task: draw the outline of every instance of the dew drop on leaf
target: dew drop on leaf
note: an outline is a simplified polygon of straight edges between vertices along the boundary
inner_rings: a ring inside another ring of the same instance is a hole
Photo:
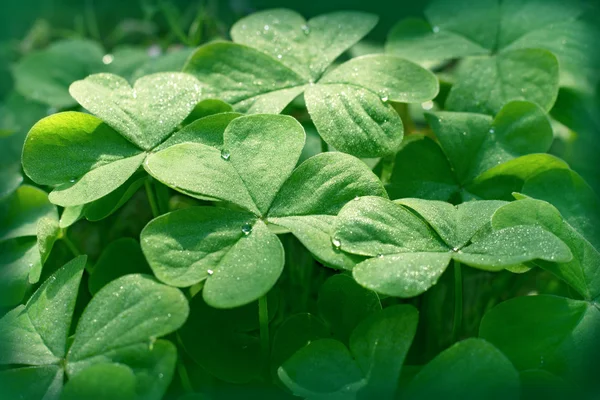
[[[439,29],[440,30],[438,26],[434,26],[432,29],[433,32],[435,33],[439,33]]]
[[[306,25],[302,25],[301,28],[305,35],[308,35],[310,32],[310,28]]]
[[[264,28],[265,31],[269,31],[270,27],[269,25],[265,25]]]
[[[228,161],[230,158],[230,153],[226,150],[222,150],[221,153],[221,158],[226,161]]]
[[[383,258],[383,254],[379,253],[378,255],[377,253],[377,258]]]
[[[359,196],[355,196],[354,200],[356,201],[360,200],[360,197]]]
[[[214,271],[210,269],[207,270],[208,275],[213,275]]]
[[[342,244],[340,239],[336,238],[332,238],[332,243],[335,249],[340,249]]]
[[[424,110],[430,110],[432,109],[434,105],[433,101],[430,100],[423,103],[421,105]]]
[[[107,65],[111,64],[114,60],[114,56],[111,54],[107,54],[103,56],[102,60],[103,64]]]
[[[385,95],[381,97],[381,101],[383,102],[387,102],[389,98],[387,95]]]
[[[68,181],[71,183],[75,183],[77,179],[78,178],[72,178]]]
[[[494,134],[495,132],[494,128],[490,128],[489,132],[490,134]]]
[[[252,231],[252,225],[249,223],[244,223],[246,224],[242,225],[241,229],[244,235],[249,235]]]

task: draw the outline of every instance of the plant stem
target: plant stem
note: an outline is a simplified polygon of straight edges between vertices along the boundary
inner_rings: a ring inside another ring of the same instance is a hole
[[[267,296],[265,295],[259,298],[259,313],[260,335],[261,348],[262,352],[264,365],[268,365],[269,349],[269,322],[268,311]]]
[[[177,366],[178,373],[180,378],[180,380],[182,387],[186,393],[193,393],[194,389],[189,378],[189,376],[185,367],[183,363],[180,361]]]
[[[329,151],[329,147],[327,143],[321,138],[320,140],[321,142],[321,152],[327,152]]]
[[[455,301],[454,318],[452,332],[452,341],[454,344],[458,339],[459,331],[461,327],[462,323],[463,303],[463,290],[462,273],[461,266],[460,262],[454,260],[454,275]]]
[[[63,231],[60,238],[65,244],[75,257],[76,257],[82,254],[81,253],[75,245],[68,237],[66,233],[66,231]]]
[[[160,214],[154,193],[153,188],[152,190],[151,180],[149,180],[153,178],[148,178],[145,182],[145,187],[148,199],[152,212],[154,218],[155,218],[161,215]]]
[[[380,180],[381,178],[382,183],[386,184],[389,183],[391,178],[395,163],[395,159],[396,155],[394,154],[392,155],[386,156],[382,158],[381,163],[382,161],[382,166]]]

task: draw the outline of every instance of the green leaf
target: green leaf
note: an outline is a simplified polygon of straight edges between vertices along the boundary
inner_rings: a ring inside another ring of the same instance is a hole
[[[75,106],[76,102],[69,94],[68,89],[70,84],[78,79],[82,79],[91,74],[102,71],[105,67],[102,62],[104,52],[98,44],[89,40],[77,39],[70,39],[57,42],[42,50],[33,52],[24,57],[15,67],[13,71],[17,91],[24,96],[59,109]]]
[[[158,151],[177,144],[189,142],[203,144],[214,147],[219,149],[223,149],[224,132],[231,121],[243,115],[242,114],[230,112],[226,112],[200,118],[190,123],[180,130],[176,132],[164,142],[155,149]],[[200,104],[210,100],[203,100]]]
[[[484,56],[463,60],[457,72],[457,79],[446,101],[446,107],[450,110],[476,112],[491,114],[497,113],[507,101],[524,100],[536,103],[547,112],[551,109],[558,95],[559,81],[559,68],[558,61],[554,55],[547,50],[537,49],[519,49],[503,52],[495,56]]]
[[[353,276],[362,286],[381,294],[406,298],[417,296],[436,284],[439,278],[445,270],[451,259],[451,255],[447,253],[427,252],[416,252],[387,255],[369,259],[360,263],[352,270]]]
[[[492,223],[495,230],[517,225],[539,225],[554,234],[568,245],[573,255],[573,259],[569,262],[563,263],[538,263],[539,266],[551,272],[565,281],[581,294],[585,299],[596,300],[600,297],[600,274],[597,267],[600,263],[600,252],[595,248],[579,233],[565,221],[557,209],[548,203],[543,201],[531,199],[524,199],[509,204],[499,209],[493,216]]]
[[[320,289],[318,300],[318,307],[323,319],[329,323],[331,331],[333,337],[347,344],[353,330],[360,322],[371,314],[381,309],[381,304],[377,294],[362,287],[355,282],[349,275],[337,274],[327,279]]]
[[[353,359],[349,351],[342,343],[332,339],[317,339],[298,351],[279,368],[278,375],[282,382],[297,396],[312,398],[316,396],[332,396],[337,392],[352,392],[365,384],[362,376],[362,372]]]
[[[340,151],[347,152],[359,157],[375,157],[395,153],[401,145],[404,130],[401,119],[391,105],[382,101],[378,95],[367,89],[361,87],[344,84],[318,84],[309,87],[306,91],[305,96],[308,111],[322,138],[328,143]]]
[[[200,96],[200,83],[191,75],[180,73],[158,73],[138,79],[132,88],[126,80],[116,75],[110,74],[95,74],[72,84],[69,90],[71,94],[81,105],[100,118],[135,145],[144,150],[150,150],[165,140],[182,121],[187,117],[197,104]]]
[[[431,140],[418,138],[409,140],[397,155],[389,189],[393,197],[425,197],[431,199],[445,200],[454,199],[454,195],[459,195],[465,200],[472,200],[475,194],[484,198],[501,198],[510,199],[512,191],[521,191],[524,180],[546,169],[566,167],[565,163],[552,156],[532,153],[542,153],[548,150],[553,139],[552,129],[547,116],[539,107],[532,103],[521,101],[514,101],[505,105],[494,119],[482,114],[451,112],[441,112],[426,114],[427,119],[440,143],[441,151]],[[423,159],[428,160],[428,167],[415,169],[413,164]]]
[[[47,185],[58,185],[50,195],[50,199],[53,203],[65,206],[72,206],[87,203],[100,198],[116,189],[132,175],[143,162],[145,154],[128,142],[116,132],[97,118],[87,114],[72,112],[66,112],[53,115],[40,121],[31,129],[23,148],[23,167],[27,175],[38,184]],[[64,162],[57,163],[56,159]]]
[[[458,190],[459,186],[446,156],[438,144],[428,137],[416,133],[405,138],[395,160],[390,182],[386,187],[387,191],[392,199],[408,197],[424,198],[434,200],[448,200]],[[413,168],[418,164],[420,168]]]
[[[188,320],[178,333],[184,349],[195,362],[211,374],[224,381],[238,384],[249,382],[260,375],[262,371],[256,367],[260,365],[262,356],[259,338],[253,333],[259,328],[258,309],[258,302],[254,302],[241,307],[224,310],[213,308],[206,304],[201,295],[196,295],[190,302],[191,312]],[[269,294],[267,307],[270,316],[274,316],[277,306]]]
[[[87,220],[92,221],[99,221],[111,215],[121,207],[142,187],[148,178],[144,171],[138,170],[124,183],[116,189],[111,192],[107,195],[99,199],[84,205],[80,212],[84,214]],[[77,218],[81,216],[80,214]]]
[[[103,287],[110,282],[124,275],[140,273],[147,273],[151,272],[147,262],[141,250],[140,244],[135,240],[131,238],[121,238],[112,242],[105,247],[94,267],[88,281],[88,286],[91,294],[94,295]]]
[[[305,138],[304,132],[300,124],[293,117],[269,115],[252,115],[234,119],[227,127],[223,136],[223,147],[220,151],[213,147],[197,144],[183,144],[170,147],[150,156],[146,164],[148,172],[164,183],[188,194],[192,193],[233,202],[259,215],[266,213],[280,187],[291,173],[301,153]]]
[[[481,339],[472,338],[457,343],[441,353],[426,365],[413,379],[406,390],[406,397],[412,399],[430,399],[437,398],[462,399],[491,398],[496,399],[519,398],[519,375],[507,357],[491,344]]]
[[[221,308],[229,308],[243,305],[257,299],[264,294],[274,285],[282,271],[284,260],[283,247],[276,237],[268,229],[265,224],[250,213],[211,207],[196,207],[177,211],[162,216],[149,223],[142,233],[142,248],[149,263],[157,277],[168,284],[180,286],[190,286],[204,280],[203,297],[210,306]]]
[[[396,23],[389,33],[385,45],[385,51],[417,63],[426,67],[434,67],[442,61],[454,58],[460,58],[473,55],[481,55],[488,54],[489,50],[461,35],[450,31],[441,31],[438,25],[436,33],[431,25],[422,19],[414,18],[408,18]],[[469,26],[480,18],[468,22]]]
[[[222,113],[228,113],[233,112],[233,107],[229,104],[217,99],[204,99],[197,104],[188,116],[183,122],[184,126],[196,120],[209,116]]]
[[[0,396],[7,399],[14,399],[35,400],[42,399],[55,400],[59,397],[63,382],[64,371],[57,365],[41,365],[43,366],[24,367],[0,371]]]
[[[36,281],[36,279],[30,279],[36,270],[41,270],[41,260],[37,245],[37,240],[34,238],[26,238],[22,239],[14,239],[0,242],[0,284],[0,306],[5,307],[11,307],[20,303],[23,299],[30,285],[31,281]]]
[[[49,202],[46,192],[33,186],[23,185],[11,196],[4,201],[0,203],[0,241],[25,236],[36,236],[38,221],[44,217],[58,220],[58,214],[55,206]]]
[[[331,335],[324,322],[311,314],[304,313],[293,315],[286,319],[278,328],[274,336],[271,351],[271,363],[272,372],[276,375],[278,368],[295,353],[315,340],[326,338]]]
[[[386,98],[391,101],[406,103],[421,103],[435,98],[440,90],[437,78],[427,70],[413,63],[398,57],[380,54],[376,54],[354,58],[329,72],[320,80],[318,84],[338,84],[357,85],[375,92],[382,98]]]
[[[600,248],[600,207],[600,201],[594,191],[576,172],[565,169],[556,169],[543,172],[526,181],[522,191],[526,195],[549,202],[557,208],[568,223],[598,249]]]
[[[317,80],[328,66],[332,63],[345,51],[357,42],[373,28],[379,19],[375,16],[367,13],[344,11],[326,14],[315,17],[307,22],[302,16],[292,10],[282,9],[273,9],[255,13],[238,21],[231,29],[231,36],[235,42],[253,47],[275,58],[305,79]]]
[[[399,376],[405,359],[417,330],[418,318],[418,311],[410,305],[396,305],[387,308],[363,320],[353,332],[350,338],[350,348],[357,362],[366,378],[367,385],[359,390],[359,398],[393,398],[397,389]]]
[[[172,49],[170,48],[168,52],[157,57],[153,57],[134,71],[131,79],[136,80],[142,77],[152,74],[166,72],[180,72],[194,50],[193,48],[178,48]]]
[[[86,369],[69,381],[65,386],[60,398],[62,400],[73,400],[80,399],[101,400],[109,398],[117,400],[132,400],[136,398],[135,389],[135,377],[130,368],[124,365],[116,364],[97,364]]]
[[[25,306],[20,306],[7,313],[0,321],[0,342],[5,344],[0,350],[0,364],[17,364],[40,365],[58,363],[66,355],[67,338],[79,285],[86,260],[86,256],[80,256],[68,263],[45,281],[29,300]]]
[[[142,343],[147,343],[152,338],[160,337],[176,330],[187,320],[189,309],[185,297],[179,290],[158,283],[150,277],[138,274],[125,276],[111,282],[101,289],[86,308],[78,324],[74,341],[67,356],[67,371],[71,374],[77,368],[76,363],[89,362],[93,357],[97,363],[102,361],[106,353]]]
[[[184,67],[184,71],[195,76],[208,86],[203,92],[203,96],[210,98],[219,98],[233,105],[236,110],[242,112],[265,113],[279,113],[290,102],[303,91],[304,79],[292,70],[271,57],[257,50],[238,44],[223,42],[215,42],[201,47],[193,54]]]
[[[600,348],[596,340],[600,327],[600,314],[597,308],[587,302],[546,295],[520,297],[503,302],[486,313],[480,325],[480,336],[493,344],[509,358],[518,370],[539,368],[577,382],[593,379],[588,371],[594,371],[598,367],[597,362]],[[508,325],[505,321],[512,321]]]

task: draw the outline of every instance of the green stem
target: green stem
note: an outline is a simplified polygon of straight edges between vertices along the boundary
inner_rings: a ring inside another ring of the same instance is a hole
[[[189,378],[189,376],[185,367],[183,363],[182,362],[178,362],[178,364],[177,368],[183,390],[187,393],[193,393],[194,389]]]
[[[461,265],[459,261],[454,260],[454,273],[455,301],[454,318],[452,332],[452,343],[457,342],[459,333],[462,323],[463,305],[463,286]]]
[[[154,218],[155,218],[161,215],[160,214],[154,192],[152,188],[151,181],[152,178],[148,178],[145,182],[145,187],[148,199],[152,212]]]
[[[63,231],[60,238],[65,244],[75,257],[76,257],[82,254],[81,253],[75,245],[68,237],[66,233],[66,231]]]
[[[380,178],[383,183],[386,184],[390,182],[395,163],[395,158],[396,156],[397,155],[393,154],[388,156],[383,157],[381,161],[382,163],[381,175]]]
[[[321,152],[327,152],[329,151],[329,147],[327,143],[321,138]]]
[[[264,365],[268,365],[269,349],[269,323],[268,310],[267,297],[266,295],[259,298],[259,313],[260,335],[260,340],[262,353],[263,357]]]

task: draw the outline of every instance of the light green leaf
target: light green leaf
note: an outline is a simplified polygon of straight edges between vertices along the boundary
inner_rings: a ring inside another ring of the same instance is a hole
[[[499,209],[493,216],[492,223],[495,230],[517,225],[539,225],[553,233],[568,245],[574,257],[570,262],[562,263],[549,263],[537,262],[539,266],[551,272],[565,281],[581,294],[586,299],[595,300],[600,298],[600,271],[598,267],[600,263],[600,253],[579,233],[564,220],[558,210],[550,204],[543,201],[531,199],[524,199],[509,204]]]
[[[102,60],[104,52],[98,44],[89,40],[77,39],[69,39],[57,42],[42,50],[30,53],[17,64],[13,70],[17,91],[24,96],[59,109],[75,106],[77,102],[69,95],[68,88],[72,82],[105,69]]]
[[[21,239],[13,239],[0,242],[0,306],[5,307],[11,307],[20,303],[23,299],[31,283],[35,283],[37,279],[30,279],[29,277],[35,274],[35,271],[41,271],[41,260],[36,238],[23,238]]]
[[[67,356],[68,361],[67,370],[70,374],[76,368],[75,364],[95,357],[101,359],[105,353],[139,343],[147,343],[151,337],[160,337],[178,329],[186,320],[189,310],[185,297],[178,289],[159,284],[150,277],[138,274],[124,276],[108,284],[101,289],[86,308],[79,322],[75,335],[75,339]]]
[[[533,259],[538,259],[553,262],[565,263],[571,260],[573,256],[567,245],[551,233],[538,226],[516,226],[495,231],[474,243],[461,249],[453,258],[474,267],[492,270],[497,270],[509,266],[514,266]]]
[[[356,201],[349,202],[340,212],[338,216],[338,223],[332,241],[338,243],[342,250],[355,254],[373,257],[380,255],[423,251],[440,252],[446,251],[446,247],[436,239],[435,235],[423,221],[405,208],[385,199],[376,197],[363,197]]]
[[[65,357],[68,333],[80,281],[87,257],[82,256],[72,260],[45,281],[29,300],[25,306],[20,306],[7,313],[0,321],[0,341],[4,344],[0,351],[0,364],[17,364],[40,365],[57,363]]]
[[[80,104],[117,131],[132,143],[144,150],[150,150],[167,138],[173,131],[190,113],[199,101],[201,83],[191,75],[180,73],[158,73],[138,79],[132,88],[126,80],[116,75],[108,74],[98,74],[92,75],[83,80],[73,83],[70,88],[70,93]]]
[[[158,278],[169,284],[180,286],[190,286],[206,279],[203,291],[203,297],[210,306],[221,308],[229,308],[246,304],[262,296],[274,285],[282,271],[284,262],[282,245],[268,229],[265,224],[250,213],[211,207],[196,207],[173,212],[162,216],[149,223],[142,233],[142,248],[151,267]]]
[[[225,113],[229,113],[233,112],[233,107],[229,104],[218,99],[204,99],[197,104],[191,112],[186,118],[183,122],[183,125],[187,125],[192,122],[205,117],[217,114]]]
[[[357,85],[370,90],[378,95],[391,101],[407,103],[421,103],[435,98],[439,90],[438,80],[434,75],[425,69],[413,63],[398,57],[380,54],[368,55],[351,59],[325,75],[318,84],[338,84]]]
[[[176,47],[173,49],[169,49],[167,53],[152,58],[135,70],[131,79],[135,80],[151,74],[167,72],[180,72],[188,59],[195,49],[191,48],[182,48]]]
[[[302,92],[288,91],[307,83],[304,79],[295,72],[271,57],[257,50],[238,44],[223,42],[215,42],[200,47],[190,58],[184,68],[184,72],[190,73],[209,86],[203,90],[203,97],[214,98],[219,98],[233,105],[235,110],[244,111],[260,96],[283,91],[276,101],[271,96],[268,102],[261,102],[261,107],[254,107],[253,112],[258,113],[279,113],[295,97]],[[244,101],[244,107],[235,106]]]
[[[374,27],[378,20],[376,16],[365,13],[345,11],[326,14],[315,17],[307,22],[302,16],[292,10],[282,9],[273,9],[255,13],[238,21],[231,29],[231,36],[235,42],[250,46],[262,51],[275,58],[307,80],[317,80],[326,68],[332,63],[346,50],[356,43]]]
[[[450,110],[476,112],[491,114],[497,113],[503,105],[510,101],[519,100],[526,100],[537,104],[547,112],[551,109],[558,95],[559,81],[559,66],[556,57],[547,50],[537,49],[517,49],[503,52],[495,56],[482,56],[465,59],[461,62],[457,74],[457,79],[446,101],[446,107]]]
[[[176,132],[164,142],[155,149],[159,151],[174,145],[187,142],[198,143],[217,148],[223,150],[224,133],[230,122],[243,115],[242,114],[230,112],[225,112],[200,118],[190,123],[180,130]]]
[[[576,382],[594,378],[588,372],[598,369],[598,347],[597,336],[600,331],[600,313],[597,308],[587,302],[546,295],[520,297],[501,303],[486,313],[481,323],[479,335],[493,344],[509,358],[518,370],[523,370],[535,368],[543,369]],[[508,325],[505,321],[512,321]]]
[[[8,399],[39,400],[39,399],[50,400],[57,400],[60,394],[63,382],[64,371],[57,365],[42,365],[44,366],[24,367],[0,371],[0,397]]]
[[[87,220],[92,221],[99,221],[109,216],[115,212],[129,200],[144,184],[148,178],[143,170],[138,170],[124,183],[119,187],[103,197],[90,203],[85,204],[81,209],[80,213],[84,214]],[[75,213],[72,218],[80,218],[81,215],[75,217]],[[72,222],[67,220],[66,222]]]
[[[66,206],[83,204],[100,198],[113,191],[128,179],[142,163],[145,156],[142,152],[97,118],[87,114],[72,112],[66,112],[53,115],[38,122],[31,130],[24,145],[23,156],[23,167],[27,175],[38,184],[47,185],[58,185],[51,197],[51,201]]]
[[[367,317],[371,314],[382,309],[380,301],[377,294],[358,285],[350,276],[342,274],[337,274],[327,279],[320,289],[317,303],[320,314],[329,325],[333,337],[347,344],[353,330]]]
[[[394,398],[397,388],[401,370],[417,329],[418,319],[418,311],[410,305],[395,305],[384,309],[364,319],[352,333],[350,340],[350,348],[367,381],[367,385],[359,390],[359,398]]]
[[[448,252],[414,252],[388,255],[372,258],[358,264],[352,271],[354,279],[366,288],[385,295],[406,298],[417,296],[436,284],[439,278],[445,270],[452,257]]]
[[[97,364],[88,368],[70,380],[65,386],[60,398],[62,400],[75,400],[79,399],[102,400],[110,398],[116,400],[132,400],[136,398],[135,389],[135,377],[131,369],[125,365],[115,364]]]
[[[491,344],[481,339],[472,338],[457,343],[441,353],[426,365],[413,379],[406,390],[406,397],[410,399],[431,399],[436,398],[459,399],[468,399],[487,398],[496,399],[519,398],[519,375],[507,357]]]
[[[376,94],[365,88],[344,84],[318,84],[309,87],[306,91],[305,96],[307,107],[311,117],[320,134],[325,141],[340,151],[347,152],[359,157],[376,157],[394,153],[400,148],[404,131],[401,119],[391,105],[385,103]]]

